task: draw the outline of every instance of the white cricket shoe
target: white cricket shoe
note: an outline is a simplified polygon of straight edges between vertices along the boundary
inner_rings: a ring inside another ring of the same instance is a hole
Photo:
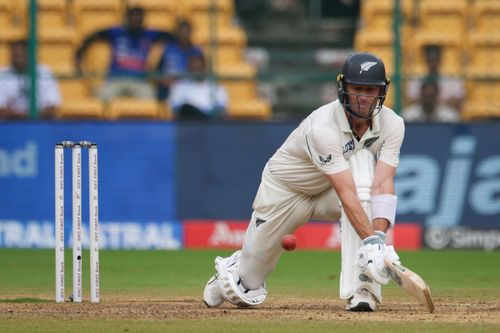
[[[365,288],[360,288],[349,300],[347,304],[345,309],[349,311],[362,312],[371,312],[376,310],[376,302],[373,295]]]
[[[207,307],[211,308],[220,306],[224,301],[225,300],[221,293],[219,289],[217,279],[218,281],[218,273],[216,273],[209,279],[205,287],[203,295],[203,300]]]

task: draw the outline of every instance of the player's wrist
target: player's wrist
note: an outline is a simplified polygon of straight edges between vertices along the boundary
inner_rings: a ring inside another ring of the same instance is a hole
[[[386,244],[385,243],[386,239],[386,233],[382,231],[377,230],[373,232],[375,233],[374,234],[378,236],[381,239],[382,243]]]
[[[367,245],[371,244],[375,245],[376,244],[383,244],[383,242],[381,238],[377,235],[376,234],[367,237],[362,240],[363,244],[363,245]]]

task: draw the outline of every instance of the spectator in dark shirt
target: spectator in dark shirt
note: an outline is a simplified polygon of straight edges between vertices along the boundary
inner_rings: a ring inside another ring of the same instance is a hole
[[[163,77],[159,80],[157,80],[157,96],[159,100],[164,100],[168,97],[171,84],[178,78],[186,74],[188,70],[188,59],[194,55],[202,55],[203,53],[200,47],[193,44],[191,37],[192,33],[192,29],[191,25],[188,21],[183,19],[178,22],[175,32],[176,32],[177,42],[167,44],[163,52],[157,68],[157,73]]]
[[[459,77],[455,77],[442,74],[442,47],[438,45],[425,45],[423,48],[427,71],[423,77],[414,78],[407,82],[406,96],[410,103],[417,103],[420,97],[422,85],[426,82],[432,81],[437,82],[439,93],[437,99],[439,103],[460,111],[465,97],[465,86],[463,80]]]
[[[155,95],[154,87],[151,83],[147,81],[147,60],[151,49],[154,43],[162,41],[167,42],[172,42],[176,39],[171,33],[152,29],[146,29],[144,26],[144,8],[136,6],[127,9],[127,23],[123,26],[118,26],[105,29],[95,32],[86,38],[76,53],[76,69],[81,72],[81,63],[85,52],[92,43],[99,40],[107,41],[111,47],[111,58],[106,81],[100,91],[99,94],[102,100],[107,102],[117,97],[123,96],[127,96],[146,99],[153,99]]]
[[[442,103],[438,100],[439,92],[439,87],[438,82],[432,80],[428,80],[421,83],[420,99],[419,103],[415,103],[404,109],[402,114],[404,119],[408,122],[447,122],[452,123],[459,122],[460,119],[458,111],[450,106]]]
[[[168,103],[178,120],[207,120],[220,118],[224,117],[228,102],[228,96],[226,91],[223,86],[206,77],[206,61],[202,54],[196,54],[190,56],[188,60],[188,69],[189,73],[185,78],[175,81],[172,85]]]

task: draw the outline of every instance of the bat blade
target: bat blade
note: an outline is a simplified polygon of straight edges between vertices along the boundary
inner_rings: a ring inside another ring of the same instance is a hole
[[[426,283],[419,275],[407,268],[391,261],[387,258],[385,258],[385,263],[386,269],[388,273],[392,280],[408,292],[412,296],[421,302],[427,309],[431,313],[433,313],[435,308],[434,303],[431,296],[429,287]]]

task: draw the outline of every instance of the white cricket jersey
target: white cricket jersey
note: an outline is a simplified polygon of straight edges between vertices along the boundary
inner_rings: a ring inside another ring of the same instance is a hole
[[[324,174],[334,174],[349,168],[348,159],[355,152],[363,148],[369,149],[378,160],[382,160],[389,165],[396,167],[399,162],[399,154],[404,135],[404,120],[392,110],[384,106],[373,119],[371,126],[359,141],[355,138],[342,105],[337,100],[319,108],[310,114],[289,136],[268,162],[266,167],[274,178],[294,190],[311,195],[317,194],[332,186]]]
[[[4,108],[8,107],[18,113],[27,113],[29,108],[29,88],[30,82],[28,76],[17,74],[11,66],[0,69],[0,108]],[[37,104],[39,111],[46,108],[59,106],[61,102],[61,98],[57,82],[48,67],[43,65],[38,65],[37,68]]]

